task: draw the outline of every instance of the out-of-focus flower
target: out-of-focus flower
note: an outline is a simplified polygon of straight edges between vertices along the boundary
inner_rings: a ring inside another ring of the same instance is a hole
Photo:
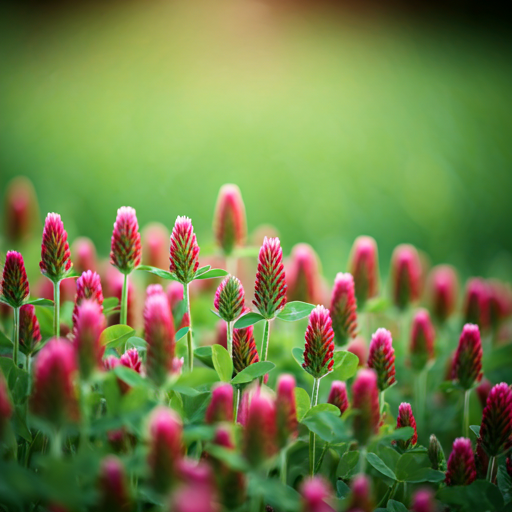
[[[211,424],[221,422],[233,422],[233,389],[230,383],[221,383],[213,388],[211,400],[206,411],[205,420],[206,424]]]
[[[103,312],[103,296],[100,276],[95,272],[89,270],[82,273],[82,274],[76,281],[76,291],[75,302],[72,317],[74,329],[75,331],[77,319],[78,308],[84,300],[91,300],[97,303],[100,307],[100,311]]]
[[[445,481],[448,486],[453,486],[458,485],[462,486],[471,484],[476,478],[476,470],[474,456],[470,440],[466,438],[456,438],[453,444],[452,451],[448,459],[446,475]]]
[[[80,237],[75,239],[71,247],[71,253],[73,257],[74,265],[76,272],[81,273],[88,271],[97,272],[97,259],[96,250],[93,241],[86,237]]]
[[[253,332],[253,326],[241,329],[233,329],[233,359],[234,369],[237,374],[253,363],[259,362],[259,358],[256,346],[256,344]]]
[[[305,344],[303,368],[315,378],[321,378],[332,370],[334,362],[333,358],[334,344],[334,333],[332,327],[332,322],[329,314],[329,310],[320,305],[310,312],[309,321],[305,335]]]
[[[420,309],[415,313],[412,324],[410,344],[410,355],[412,367],[417,371],[421,371],[427,363],[435,358],[434,341],[435,343],[435,331],[430,318],[428,311],[424,309]]]
[[[412,499],[412,512],[435,512],[438,510],[433,490],[429,488],[421,488],[414,492]]]
[[[190,218],[178,216],[170,238],[170,272],[174,274],[179,282],[186,285],[193,280],[199,267],[198,255],[200,251]]]
[[[340,409],[340,413],[342,414],[349,408],[349,403],[347,394],[346,385],[343,381],[332,381],[331,387],[327,402],[328,403],[334,405]]]
[[[20,308],[29,295],[29,284],[22,255],[15,251],[8,251],[6,255],[1,284],[0,288],[2,299],[8,303],[13,308]]]
[[[7,384],[3,375],[2,371],[0,369],[0,441],[2,441],[8,423],[12,415],[13,411],[13,407],[8,393]]]
[[[446,471],[446,460],[443,449],[435,434],[431,434],[429,441],[428,451],[428,455],[430,460],[432,464],[432,468],[435,470]]]
[[[376,242],[372,237],[366,236],[359,236],[354,242],[349,259],[349,263],[348,268],[351,275],[353,276],[355,285],[355,292],[357,299],[358,306],[362,309],[366,301],[378,295],[379,277],[378,255]]]
[[[366,342],[362,336],[358,336],[347,345],[347,351],[352,353],[358,357],[359,361],[358,367],[362,367],[365,366],[368,356],[367,351],[367,347]]]
[[[322,302],[322,294],[321,277],[319,267],[319,259],[313,248],[309,244],[302,243],[294,246],[286,269],[287,282],[288,286],[286,293],[287,301],[301,301],[309,303],[317,304]]]
[[[482,375],[482,348],[479,329],[477,325],[467,324],[463,327],[458,346],[453,360],[452,373],[452,378],[457,380],[460,385],[466,390],[470,389],[475,382],[480,382]]]
[[[506,284],[497,280],[492,279],[487,282],[489,295],[489,320],[491,325],[494,330],[498,329],[501,323],[512,315],[512,287],[508,284]]]
[[[427,294],[431,311],[435,319],[440,323],[444,323],[452,314],[456,307],[459,287],[457,273],[454,267],[447,265],[438,265],[432,269],[427,280]]]
[[[483,378],[481,382],[476,388],[476,392],[479,400],[483,409],[486,405],[488,395],[493,386],[489,380],[485,378]]]
[[[480,329],[484,330],[489,327],[490,320],[489,311],[489,297],[490,295],[488,286],[484,279],[480,278],[472,278],[467,281],[465,291],[463,307],[463,313],[464,323],[469,324],[474,324],[478,325]]]
[[[296,409],[296,404],[294,391],[296,382],[294,377],[290,374],[282,374],[278,379],[276,392],[276,409],[278,446],[282,448],[286,445],[291,438],[295,438],[298,434],[298,423]]]
[[[351,274],[347,273],[338,273],[335,279],[332,294],[330,312],[337,345],[342,345],[356,336],[357,326],[357,306],[355,296],[354,280]]]
[[[103,365],[106,371],[112,370],[119,365],[125,366],[141,374],[143,373],[142,366],[142,361],[136,347],[128,350],[119,359],[114,356],[109,356],[103,360]],[[122,393],[125,394],[132,388],[128,384],[120,379],[117,379],[118,384]]]
[[[371,369],[360,369],[352,386],[352,407],[360,412],[354,416],[354,435],[361,446],[365,446],[370,437],[378,432],[380,416],[379,399],[379,390],[377,384],[377,375],[375,371]]]
[[[416,302],[419,298],[421,291],[421,275],[422,273],[421,264],[418,252],[414,246],[407,244],[403,244],[396,247],[393,253],[391,263],[392,287],[392,294],[394,303],[398,308],[403,309],[407,307],[410,303]]]
[[[40,269],[42,274],[55,283],[62,280],[71,269],[72,265],[70,257],[70,252],[67,233],[64,228],[60,215],[55,213],[49,213],[46,218],[42,237],[41,256]]]
[[[220,284],[216,291],[214,301],[214,307],[221,319],[222,319],[226,322],[232,322],[240,316],[244,310],[245,300],[245,294],[244,289],[240,281],[235,276],[227,276]]]
[[[333,492],[327,481],[321,476],[307,477],[302,483],[300,488],[300,492],[302,500],[302,512],[335,512],[335,509],[330,506],[326,501],[333,496]]]
[[[141,264],[142,251],[141,244],[141,239],[135,210],[130,207],[121,207],[118,210],[111,241],[110,263],[118,269],[122,274],[128,274]]]
[[[418,437],[417,435],[416,422],[410,404],[404,402],[400,404],[398,412],[396,428],[408,427],[412,427],[414,430],[412,437],[406,440],[398,440],[397,445],[403,450],[407,450],[407,449],[416,445]]]
[[[372,337],[369,351],[368,362],[368,367],[374,369],[378,378],[378,387],[381,392],[385,390],[396,382],[395,375],[395,356],[391,334],[387,329],[379,328]]]
[[[37,345],[42,339],[39,323],[35,313],[35,307],[32,305],[23,305],[20,309],[20,316],[19,339],[20,344],[25,347],[28,353],[32,353]]]
[[[372,512],[374,509],[374,505],[372,497],[369,477],[365,474],[357,474],[352,480],[350,484],[351,492],[349,506],[346,512]]]
[[[98,510],[102,512],[128,512],[131,507],[131,502],[128,484],[124,467],[122,463],[116,456],[108,455],[101,463],[98,485],[99,495]]]
[[[162,224],[157,222],[153,222],[144,227],[141,234],[143,254],[143,264],[163,269],[167,267],[170,234],[168,229]]]
[[[36,193],[32,183],[29,179],[23,176],[19,176],[12,179],[8,184],[5,191],[4,216],[5,233],[9,241],[14,242],[19,242],[29,238],[33,234],[38,223],[38,206]]]

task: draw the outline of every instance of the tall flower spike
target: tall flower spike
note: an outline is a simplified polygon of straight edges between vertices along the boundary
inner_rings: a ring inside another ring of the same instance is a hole
[[[2,280],[0,289],[2,297],[12,308],[20,308],[29,295],[29,284],[22,255],[14,251],[7,251],[6,258],[3,270]]]
[[[148,463],[150,470],[150,480],[153,487],[159,492],[164,493],[168,491],[172,485],[176,483],[179,463],[183,456],[182,425],[181,421],[177,414],[172,410],[163,406],[159,406],[153,410],[150,416],[149,423],[149,444]]]
[[[392,287],[392,294],[394,303],[398,308],[402,309],[406,308],[409,304],[418,300],[421,292],[421,280],[422,270],[420,258],[418,252],[413,245],[403,244],[396,247],[393,253],[391,263]]]
[[[428,295],[431,311],[434,317],[438,322],[443,323],[450,317],[456,308],[458,291],[459,285],[456,271],[451,265],[439,265],[432,269],[427,280]]]
[[[75,352],[71,343],[63,339],[54,338],[43,347],[37,356],[33,368],[33,384],[30,402],[32,412],[57,426],[78,420],[79,411],[76,391],[74,383],[74,378],[77,371]]]
[[[463,308],[463,314],[464,322],[478,325],[480,329],[484,329],[488,327],[490,322],[489,309],[489,301],[490,295],[487,283],[482,278],[473,278],[467,281],[465,292]]]
[[[81,273],[83,274],[76,280],[76,291],[75,302],[72,317],[74,329],[75,329],[77,320],[78,308],[84,300],[91,300],[97,303],[100,307],[101,312],[103,312],[103,297],[101,281],[99,274],[90,270]]]
[[[469,390],[475,382],[480,382],[482,375],[482,348],[479,329],[477,325],[465,324],[463,328],[455,355],[453,360],[452,373],[452,377],[457,380],[464,390]]]
[[[321,476],[307,477],[302,483],[300,488],[300,492],[302,499],[302,512],[335,512],[335,509],[330,506],[325,500],[333,497],[333,493],[328,482]]]
[[[97,270],[97,260],[96,249],[92,240],[86,237],[80,237],[75,239],[71,247],[71,253],[73,258],[75,270],[80,273],[90,270],[94,272]]]
[[[18,242],[29,238],[33,233],[39,216],[36,192],[32,183],[29,179],[23,176],[19,176],[12,179],[7,186],[5,193],[5,214],[4,218],[5,224],[5,233],[9,241]]]
[[[334,333],[332,327],[332,322],[329,314],[329,310],[320,305],[311,311],[305,335],[305,344],[303,368],[315,378],[320,379],[332,370],[334,362],[333,358],[334,344]]]
[[[142,239],[143,257],[142,259],[144,264],[159,268],[164,268],[167,266],[168,256],[169,239],[170,235],[168,230],[164,225],[156,222],[147,225],[143,228],[141,237]]]
[[[247,233],[247,225],[245,207],[239,187],[233,184],[226,184],[221,187],[218,197],[214,215],[213,228],[217,244],[221,247],[224,255],[230,255],[235,248],[240,247],[244,245]]]
[[[253,363],[259,362],[259,358],[256,346],[256,344],[253,332],[253,326],[241,329],[233,329],[233,359],[234,369],[237,374]]]
[[[380,416],[379,401],[379,390],[377,386],[377,375],[375,371],[370,369],[361,369],[358,373],[352,386],[352,407],[360,412],[354,416],[353,430],[357,440],[361,446],[365,446],[371,436],[378,432]]]
[[[396,428],[408,427],[412,427],[414,429],[414,433],[410,439],[404,440],[398,440],[397,443],[400,449],[404,450],[404,451],[416,445],[418,437],[416,427],[416,422],[410,404],[404,402],[399,405]]]
[[[362,308],[367,300],[373,298],[378,294],[379,276],[378,255],[376,242],[372,237],[366,236],[360,236],[354,242],[349,259],[349,263],[348,268],[354,279],[356,297],[359,307]]]
[[[141,248],[141,238],[135,209],[128,207],[122,207],[118,209],[111,240],[110,263],[118,269],[122,274],[128,274],[141,264],[142,249]]]
[[[256,274],[254,298],[253,303],[256,307],[262,316],[269,320],[275,317],[280,310],[286,305],[286,284],[284,267],[282,260],[282,251],[279,238],[269,238],[265,237],[259,252],[257,273]]]
[[[147,371],[148,377],[152,379],[158,387],[166,381],[167,375],[171,370],[175,350],[174,327],[169,305],[166,295],[162,293],[147,296],[144,311],[144,326],[145,338],[148,344],[147,353]]]
[[[245,293],[241,282],[235,277],[230,275],[222,281],[216,291],[214,301],[214,306],[220,317],[227,322],[232,322],[240,316],[243,311],[245,302]]]
[[[11,417],[13,412],[13,408],[8,392],[7,384],[4,378],[2,371],[0,369],[0,441],[2,441],[5,432],[9,421]]]
[[[412,326],[410,345],[410,354],[412,367],[417,371],[421,371],[429,361],[435,358],[434,346],[435,336],[435,331],[431,321],[430,316],[427,310],[421,309],[414,315]]]
[[[428,455],[432,465],[432,469],[436,470],[445,471],[446,469],[446,460],[444,452],[442,447],[435,434],[431,434],[429,441],[428,451]]]
[[[486,405],[483,411],[480,433],[480,438],[484,449],[487,454],[492,457],[500,455],[509,449],[512,445],[512,391],[506,383],[502,382],[492,388],[487,399]]]
[[[340,409],[340,413],[342,414],[349,408],[349,403],[347,394],[346,385],[343,381],[336,381],[338,380],[332,382],[330,392],[328,398],[327,403],[334,405]]]
[[[289,374],[282,374],[279,378],[277,383],[276,406],[277,429],[278,443],[280,448],[284,447],[291,438],[295,438],[298,434],[298,423],[296,409],[296,403],[294,391],[296,382],[294,377]]]
[[[99,497],[98,510],[102,512],[125,512],[130,510],[131,503],[125,469],[121,461],[116,457],[112,455],[108,455],[101,463],[98,485],[99,489]]]
[[[436,512],[438,509],[435,498],[434,492],[429,488],[420,488],[413,494],[412,501],[412,512]]]
[[[199,266],[198,255],[200,251],[191,221],[188,217],[182,217],[178,216],[170,238],[170,272],[173,273],[178,281],[185,285],[192,281]]]
[[[335,279],[332,293],[330,309],[336,344],[341,346],[351,339],[356,337],[357,325],[357,306],[355,296],[354,280],[351,274],[347,273],[338,273]]]
[[[452,450],[447,463],[447,468],[445,481],[448,486],[465,485],[471,484],[476,478],[476,469],[474,456],[470,440],[466,438],[456,438],[453,444]]]
[[[23,305],[20,309],[20,333],[19,340],[21,345],[24,346],[29,353],[33,352],[36,346],[42,340],[39,323],[35,313],[35,307],[32,305]]]
[[[289,263],[286,271],[288,287],[286,293],[288,301],[301,301],[314,304],[322,302],[322,282],[321,282],[319,258],[313,248],[309,244],[302,243],[294,246],[292,250]]]
[[[380,328],[373,334],[369,350],[368,363],[368,367],[375,369],[378,379],[378,387],[380,391],[384,391],[396,382],[395,377],[395,356],[394,349],[392,345],[392,338],[391,333],[386,329]]]
[[[42,237],[41,256],[40,269],[42,274],[55,283],[63,279],[65,275],[69,272],[72,266],[70,255],[70,251],[66,232],[63,223],[59,214],[53,213],[49,213],[46,218]]]
[[[211,400],[206,411],[205,420],[206,424],[212,424],[220,422],[233,422],[233,387],[228,383],[222,383],[213,388]]]

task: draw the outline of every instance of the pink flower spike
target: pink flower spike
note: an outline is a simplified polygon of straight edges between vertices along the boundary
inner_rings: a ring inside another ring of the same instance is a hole
[[[266,319],[273,319],[286,304],[286,284],[284,267],[282,259],[282,251],[279,238],[269,238],[265,237],[259,252],[258,262],[258,266],[256,275],[254,297],[253,303],[261,314]]]
[[[20,308],[29,295],[29,284],[22,255],[14,251],[8,251],[3,269],[2,279],[0,289],[2,298],[13,308]]]
[[[213,226],[216,242],[222,248],[224,255],[230,255],[234,249],[244,245],[247,233],[247,225],[245,207],[239,187],[233,184],[226,184],[221,187],[217,200],[214,216]]]
[[[29,179],[23,176],[17,176],[8,183],[5,193],[5,214],[4,219],[5,233],[9,241],[18,242],[28,240],[34,232],[39,215],[36,192],[32,183]]]
[[[434,492],[429,488],[420,488],[413,494],[412,501],[412,512],[437,512],[438,508],[436,503],[435,496]]]
[[[42,340],[39,323],[35,313],[35,307],[32,305],[23,305],[20,309],[20,319],[19,338],[20,344],[26,348],[29,353],[33,352],[36,346]]]
[[[233,387],[228,383],[222,383],[213,388],[211,400],[206,411],[205,422],[208,424],[212,424],[220,422],[233,422]]]
[[[340,409],[340,413],[342,414],[349,408],[349,403],[347,394],[346,385],[343,381],[336,381],[338,380],[332,382],[330,392],[328,398],[327,403],[334,405]]]
[[[96,249],[93,242],[88,238],[84,237],[80,237],[75,239],[71,247],[71,253],[73,258],[75,270],[80,274],[89,270],[93,272],[97,271],[97,258]]]
[[[439,265],[432,269],[427,281],[428,296],[431,310],[434,317],[439,323],[444,323],[453,313],[456,307],[459,285],[456,271],[451,265]]]
[[[354,277],[355,291],[358,305],[361,309],[366,301],[378,295],[379,277],[378,254],[376,241],[372,237],[366,236],[360,236],[354,242],[349,259],[349,273]]]
[[[416,445],[418,437],[417,435],[416,422],[410,404],[404,402],[399,405],[396,428],[398,429],[404,427],[411,427],[414,429],[414,433],[411,438],[405,440],[398,440],[397,445],[404,451]]]
[[[170,235],[168,230],[164,225],[156,222],[147,225],[143,228],[141,236],[142,242],[143,264],[163,269],[167,267],[168,257],[169,239]]]
[[[368,367],[375,370],[378,378],[378,387],[380,391],[384,391],[396,382],[395,377],[395,356],[394,349],[392,345],[392,338],[391,334],[387,329],[379,328],[372,337],[369,351],[368,362]]]
[[[482,348],[479,329],[477,325],[465,324],[463,328],[452,364],[452,378],[458,381],[461,386],[466,390],[470,389],[475,382],[480,382],[482,375]]]
[[[113,455],[109,455],[102,460],[98,484],[100,497],[99,498],[99,506],[98,510],[102,512],[124,512],[130,509],[131,503],[125,469],[121,461]]]
[[[414,316],[412,325],[410,345],[410,354],[412,367],[417,371],[421,371],[427,363],[435,358],[434,344],[435,338],[435,331],[430,318],[428,311],[424,309],[419,309]]]
[[[375,508],[373,503],[369,477],[365,474],[359,474],[352,478],[350,485],[351,491],[350,504],[347,510],[349,512],[372,512]]]
[[[67,273],[71,270],[72,265],[70,257],[70,252],[67,235],[63,223],[59,214],[53,213],[49,213],[46,218],[42,237],[41,256],[40,269],[42,274],[55,283],[63,279]]]
[[[333,497],[333,492],[327,481],[321,476],[307,477],[302,483],[300,488],[300,492],[302,499],[302,512],[335,512],[335,509],[330,506],[325,500]]]
[[[122,207],[118,209],[111,240],[110,263],[119,270],[122,274],[128,274],[141,264],[142,251],[141,246],[141,237],[138,230],[139,228],[135,210],[130,207]]]
[[[375,371],[371,369],[360,369],[352,386],[352,407],[360,412],[354,416],[354,423],[353,430],[356,438],[361,446],[365,446],[372,435],[377,434],[379,426],[380,415],[379,400],[379,390],[377,384],[377,375]]]
[[[178,216],[170,238],[170,272],[175,275],[176,279],[181,283],[185,285],[191,282],[194,278],[199,266],[198,255],[200,251],[191,221],[188,217],[182,217]]]
[[[13,407],[8,392],[7,384],[3,375],[2,371],[0,369],[0,441],[2,441],[5,432],[8,424],[13,412]]]
[[[100,276],[95,272],[89,270],[82,273],[82,274],[76,281],[76,291],[75,302],[72,316],[73,324],[73,329],[75,331],[78,311],[78,308],[84,300],[92,300],[97,303],[100,307],[101,312],[103,312],[103,296]]]
[[[328,310],[319,304],[310,314],[308,326],[305,335],[305,344],[303,368],[315,378],[321,378],[332,370],[334,362],[333,358],[334,344],[334,333],[332,327],[332,322]]]
[[[286,272],[288,286],[286,294],[288,301],[300,301],[314,304],[322,302],[322,287],[319,258],[314,250],[309,244],[302,243],[294,246],[292,250],[289,263],[287,267]]]
[[[489,303],[490,295],[490,291],[487,284],[483,278],[473,278],[468,280],[466,285],[463,308],[464,323],[474,324],[478,325],[480,329],[484,330],[489,327],[490,319]]]
[[[352,353],[358,357],[359,361],[358,367],[362,367],[365,366],[367,361],[368,355],[368,351],[367,347],[366,342],[363,337],[357,337],[349,343],[346,349],[347,351]]]
[[[396,247],[393,253],[391,263],[392,287],[392,292],[394,303],[399,309],[404,309],[411,303],[416,302],[419,298],[421,291],[421,282],[422,270],[420,258],[418,252],[414,246],[407,244],[403,244]]]
[[[220,317],[226,322],[232,322],[242,314],[245,304],[245,294],[244,289],[240,281],[236,277],[229,275],[221,282],[216,291],[214,301],[214,307]]]
[[[259,358],[256,346],[256,344],[253,332],[253,326],[241,329],[233,329],[233,359],[234,369],[237,374],[253,363],[259,362]]]
[[[341,346],[351,339],[356,338],[357,328],[357,306],[355,296],[354,280],[351,274],[347,273],[338,273],[335,279],[334,286],[332,293],[330,310],[335,336],[335,341],[337,345]]]
[[[280,448],[284,447],[290,439],[297,437],[298,433],[298,423],[296,410],[295,389],[296,382],[294,377],[289,374],[280,374],[277,384],[276,407],[277,429],[278,444]]]
[[[474,456],[470,440],[466,438],[456,438],[453,444],[452,450],[447,463],[447,468],[445,481],[448,486],[465,485],[471,484],[476,478],[476,469]]]

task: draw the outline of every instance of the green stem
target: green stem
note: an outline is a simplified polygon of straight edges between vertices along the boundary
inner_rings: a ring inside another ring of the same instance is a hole
[[[261,352],[261,359],[260,359],[262,362],[267,360],[270,330],[270,320],[266,319],[265,319],[263,336]],[[259,377],[259,382],[260,386],[262,385],[264,376]]]
[[[329,443],[325,443],[323,449],[319,458],[317,462],[316,463],[315,470],[315,474],[319,472],[320,468],[326,453],[329,447]]]
[[[316,437],[314,433],[310,431],[309,438],[309,468],[310,476],[314,476],[315,463],[315,459]],[[316,378],[314,380],[311,398],[311,408],[317,405],[319,389],[320,379]]]
[[[60,335],[60,281],[58,281],[53,283],[54,285],[54,335],[57,339]]]
[[[425,422],[425,409],[426,389],[426,385],[427,369],[423,368],[415,377],[415,389],[416,401],[415,405],[416,409],[415,413],[416,417],[416,422],[418,426],[418,430],[424,430]]]
[[[18,367],[19,340],[19,326],[20,308],[14,308],[14,337],[13,358],[14,366]]]
[[[127,325],[128,293],[128,274],[124,274],[121,302],[120,320],[120,324]]]
[[[55,430],[51,440],[51,446],[50,444],[51,453],[54,458],[61,458],[62,454],[62,442],[61,433],[60,429],[56,429],[58,430]]]
[[[235,410],[234,419],[235,425],[238,421],[238,416],[241,399],[241,395],[242,391],[241,392],[241,387],[237,386],[236,389],[236,395]]]
[[[280,475],[280,479],[283,485],[286,485],[287,481],[287,447],[284,447],[281,452],[281,460]]]
[[[227,350],[232,360],[233,358],[233,322],[227,322]]]
[[[385,390],[379,393],[380,412],[381,417],[382,415],[384,410],[385,402]]]
[[[189,321],[189,329],[187,333],[187,344],[188,366],[188,370],[191,371],[193,370],[193,357],[194,359],[193,350],[192,322],[191,316],[190,305],[189,283],[183,285],[183,298],[186,302],[186,311],[188,315]]]
[[[464,437],[469,438],[469,400],[470,390],[465,390],[464,395],[464,403],[463,424],[463,433]]]
[[[491,456],[489,459],[486,478],[491,484],[492,482],[494,469],[495,461],[495,456]]]
[[[365,474],[366,463],[366,459],[367,451],[366,446],[362,447],[361,447],[360,451],[359,466],[359,470],[361,474]]]

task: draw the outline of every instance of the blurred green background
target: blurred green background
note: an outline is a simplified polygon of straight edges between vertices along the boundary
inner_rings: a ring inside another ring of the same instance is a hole
[[[320,255],[328,277],[345,268],[350,246],[357,235],[368,234],[377,238],[384,270],[396,243],[411,242],[429,254],[433,263],[451,262],[465,274],[493,275],[510,279],[512,244],[512,78],[510,38],[500,32],[454,23],[425,23],[419,18],[328,7],[314,9],[244,0],[146,1],[101,4],[54,5],[45,9],[31,5],[2,7],[0,97],[0,196],[11,177],[22,173],[34,181],[42,212],[59,211],[72,239],[81,234],[93,238],[101,254],[108,254],[112,226],[119,205],[135,206],[141,226],[154,219],[172,227],[177,214],[191,216],[201,245],[211,242],[211,221],[217,191],[224,182],[238,183],[245,198],[250,231],[263,222],[277,226],[286,254],[297,241],[310,242]]]

